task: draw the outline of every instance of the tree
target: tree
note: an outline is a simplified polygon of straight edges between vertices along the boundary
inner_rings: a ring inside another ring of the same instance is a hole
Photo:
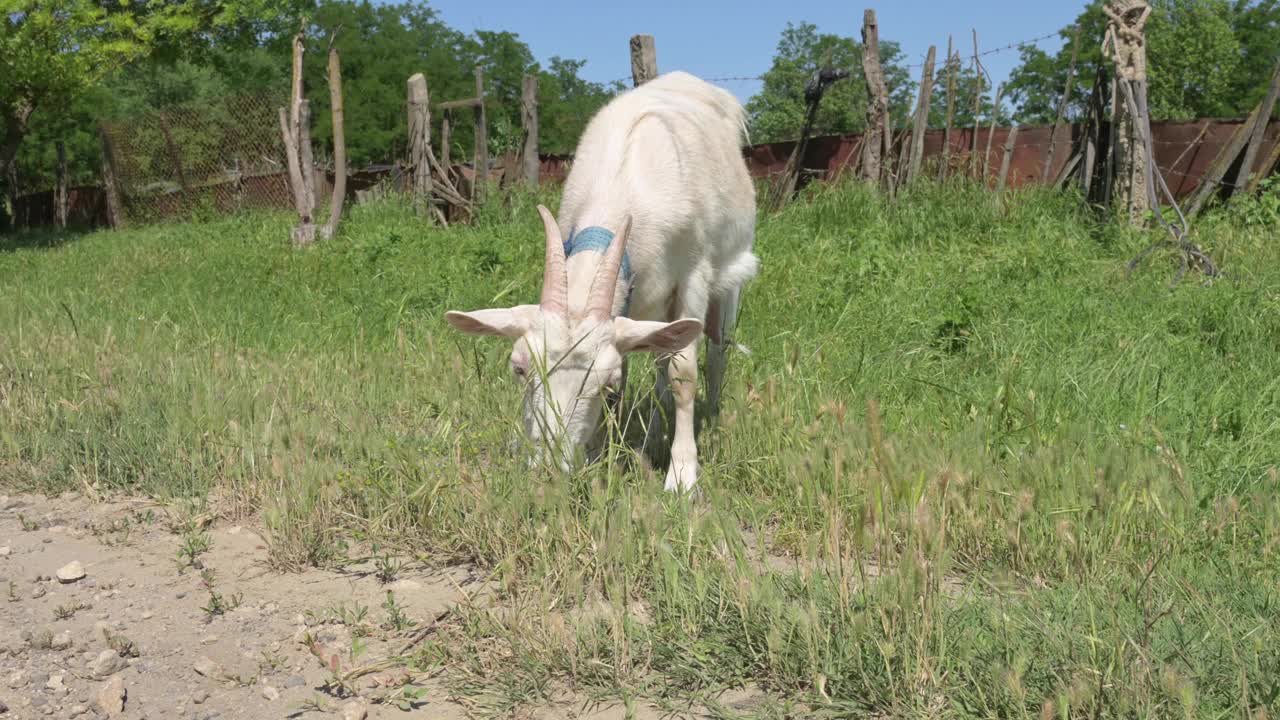
[[[850,78],[833,85],[823,97],[814,126],[814,135],[835,134],[861,131],[864,126],[865,84],[862,78],[861,43],[853,38],[819,32],[811,23],[789,24],[782,32],[771,67],[763,76],[764,84],[760,92],[749,100],[747,104],[752,140],[758,142],[794,139],[801,127],[805,114],[804,88],[817,71],[827,66],[850,71]],[[890,101],[890,110],[896,125],[901,126],[910,111],[915,84],[910,77],[898,43],[882,40],[880,44],[882,65]]]
[[[260,18],[275,17],[293,3],[274,0],[241,0],[234,2],[207,0],[179,3],[159,2],[95,2],[91,0],[17,0],[0,20],[0,177],[5,177],[21,145],[31,131],[31,118],[40,110],[48,110],[50,118],[68,114],[76,100],[130,63],[145,58],[159,47],[177,53],[188,41],[212,43],[261,30]]]
[[[542,152],[565,154],[572,153],[590,118],[614,96],[626,88],[621,82],[609,86],[584,80],[579,73],[586,63],[582,60],[565,59],[555,55],[550,59],[548,68],[539,70],[539,143]]]
[[[1280,48],[1280,0],[1151,0],[1152,16],[1146,30],[1150,84],[1150,108],[1153,119],[1245,116],[1261,97]],[[1054,55],[1032,46],[1022,48],[1020,65],[1011,73],[1005,94],[1018,108],[1018,120],[1029,123],[1051,123],[1065,82],[1074,25],[1060,31],[1064,46]],[[1100,65],[1111,74],[1112,68],[1101,56],[1100,43],[1106,24],[1101,0],[1092,0],[1075,21],[1081,28],[1081,44],[1077,78],[1093,78]],[[1091,88],[1088,82],[1077,82],[1067,107],[1069,116],[1079,117],[1085,110]]]

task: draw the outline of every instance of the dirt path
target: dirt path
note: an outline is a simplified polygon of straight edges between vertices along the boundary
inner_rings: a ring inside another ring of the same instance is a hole
[[[436,572],[400,570],[392,582],[381,583],[369,565],[341,573],[317,570],[282,575],[266,566],[266,544],[251,528],[215,524],[202,530],[211,542],[197,562],[214,573],[212,593],[196,567],[179,570],[179,551],[188,538],[173,532],[162,507],[144,502],[95,503],[72,493],[56,498],[0,495],[0,718],[130,718],[210,720],[303,717],[454,719],[470,716],[467,707],[448,699],[440,686],[415,678],[424,693],[404,708],[375,699],[393,696],[406,678],[401,670],[385,669],[353,680],[358,697],[339,697],[325,688],[333,677],[304,641],[308,634],[317,640],[323,656],[339,655],[341,671],[351,667],[352,626],[366,625],[375,631],[354,641],[368,646],[353,661],[356,667],[392,655],[409,630],[378,632],[390,622],[384,603],[390,589],[403,615],[420,628],[480,586],[474,572],[464,566]],[[578,714],[568,707],[539,709],[536,717],[574,717]],[[622,708],[609,708],[580,717],[622,718]],[[221,615],[208,612],[214,592],[225,606]],[[368,609],[362,620],[351,622],[361,607]]]

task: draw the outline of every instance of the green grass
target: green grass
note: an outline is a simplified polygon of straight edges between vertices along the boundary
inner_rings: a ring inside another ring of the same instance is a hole
[[[721,688],[754,683],[772,697],[756,714],[988,717],[1262,717],[1280,714],[1280,479],[1280,245],[1273,241],[1280,219],[1252,204],[1202,220],[1197,238],[1231,275],[1206,287],[1195,276],[1171,288],[1174,266],[1162,256],[1126,280],[1122,266],[1150,238],[1098,219],[1071,197],[1033,191],[998,197],[978,189],[924,185],[889,203],[858,188],[819,189],[758,227],[762,274],[746,293],[739,339],[753,352],[733,356],[722,424],[701,434],[704,497],[692,503],[662,494],[662,474],[616,443],[607,462],[567,478],[532,475],[513,452],[518,396],[505,371],[506,343],[457,337],[442,322],[443,311],[529,301],[541,280],[541,229],[529,197],[486,207],[478,226],[433,230],[395,203],[354,207],[339,238],[305,253],[288,248],[288,216],[265,215],[74,237],[24,236],[0,245],[0,485],[53,491],[70,488],[206,500],[224,512],[260,512],[280,567],[342,563],[350,543],[372,541],[439,562],[471,560],[491,569],[502,590],[502,613],[469,607],[411,662],[448,665],[451,688],[498,714],[568,689],[594,697],[710,705]],[[645,388],[649,371],[632,369],[632,387]]]

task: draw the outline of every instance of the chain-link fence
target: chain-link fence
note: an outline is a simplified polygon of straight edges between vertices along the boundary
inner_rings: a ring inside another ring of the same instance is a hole
[[[292,201],[277,109],[284,105],[283,94],[260,93],[225,98],[211,103],[158,110],[115,121],[104,122],[102,126],[119,195],[119,210],[123,223],[139,223],[225,213],[246,208],[292,208]]]

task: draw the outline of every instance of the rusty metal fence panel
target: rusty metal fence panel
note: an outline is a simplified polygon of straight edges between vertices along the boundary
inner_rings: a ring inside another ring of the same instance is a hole
[[[277,109],[284,105],[284,94],[258,93],[225,98],[215,102],[158,110],[103,123],[120,192],[123,220],[129,224],[171,219],[186,219],[203,214],[221,214],[245,208],[292,208]]]

